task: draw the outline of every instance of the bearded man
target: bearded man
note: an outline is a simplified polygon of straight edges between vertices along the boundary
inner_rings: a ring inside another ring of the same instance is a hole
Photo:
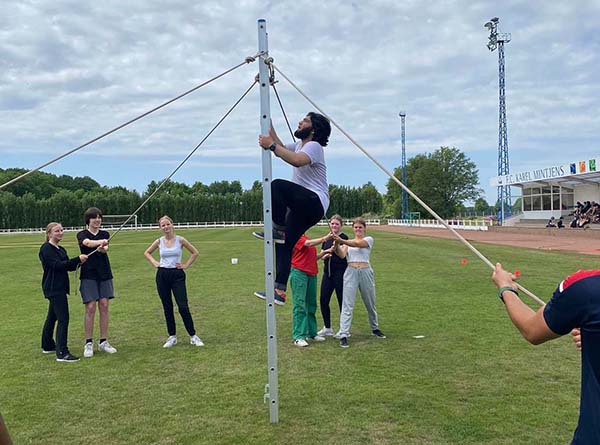
[[[267,135],[259,135],[259,144],[262,148],[271,150],[274,155],[293,167],[292,181],[277,179],[271,182],[273,228],[274,227],[273,239],[276,244],[275,304],[285,304],[287,283],[291,268],[291,258],[293,248],[300,236],[317,223],[324,217],[329,205],[327,174],[324,151],[331,133],[331,126],[329,120],[321,114],[309,112],[299,123],[294,135],[299,141],[291,144],[283,144],[272,127]],[[256,237],[264,239],[264,232],[253,232]],[[257,297],[264,299],[266,293],[256,292]]]

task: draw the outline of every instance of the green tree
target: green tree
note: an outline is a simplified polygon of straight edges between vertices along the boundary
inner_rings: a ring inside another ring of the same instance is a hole
[[[410,189],[443,218],[453,217],[460,204],[467,200],[474,200],[480,197],[482,191],[477,188],[478,180],[478,172],[474,163],[463,153],[458,148],[442,147],[432,153],[414,156],[407,163],[407,182],[410,186]],[[387,187],[386,201],[394,203],[400,198],[401,188],[390,178]],[[419,211],[423,216],[429,213],[409,197],[409,211]],[[395,173],[396,178],[401,172],[401,168],[396,168]]]
[[[476,200],[474,204],[474,208],[475,212],[488,213],[489,213],[491,207],[486,200],[482,197],[481,197]]]

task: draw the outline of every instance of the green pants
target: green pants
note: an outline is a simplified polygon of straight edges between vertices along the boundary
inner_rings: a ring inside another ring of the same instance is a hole
[[[311,276],[297,269],[291,267],[290,280],[290,284],[292,292],[293,304],[292,335],[294,340],[310,338],[316,336],[317,332],[316,309],[317,311],[317,276]]]

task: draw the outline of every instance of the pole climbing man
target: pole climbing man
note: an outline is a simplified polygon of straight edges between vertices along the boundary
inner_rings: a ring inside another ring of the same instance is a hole
[[[582,352],[582,371],[579,422],[572,441],[572,445],[600,444],[600,294],[598,290],[600,283],[600,270],[579,271],[562,281],[547,304],[536,312],[520,300],[516,291],[515,276],[502,268],[501,264],[497,263],[492,278],[499,290],[499,294],[513,323],[527,341],[535,345],[557,338],[570,332],[576,345]]]
[[[290,271],[292,250],[301,235],[323,218],[329,206],[329,195],[324,150],[331,133],[331,126],[329,120],[321,114],[309,112],[299,123],[294,135],[300,141],[290,144],[284,144],[271,126],[269,135],[259,135],[259,144],[263,149],[272,151],[274,155],[293,167],[292,181],[277,179],[271,182],[272,201],[273,237],[276,249],[275,303],[284,305],[286,297],[285,292]],[[256,237],[264,239],[264,232],[253,232]],[[257,297],[265,299],[265,292],[254,292]]]

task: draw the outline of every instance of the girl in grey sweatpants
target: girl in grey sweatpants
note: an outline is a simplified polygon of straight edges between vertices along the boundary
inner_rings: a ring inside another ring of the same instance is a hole
[[[344,274],[343,295],[344,295],[340,320],[340,329],[336,336],[341,339],[340,344],[343,348],[348,346],[347,339],[350,335],[349,331],[351,326],[353,310],[357,291],[360,290],[361,296],[367,310],[370,325],[373,335],[382,338],[386,336],[379,330],[377,313],[375,305],[376,296],[375,291],[374,273],[370,265],[370,254],[373,243],[373,238],[365,235],[366,224],[362,218],[356,218],[353,222],[354,240],[345,240],[338,236],[333,236],[337,256],[348,259],[348,267]]]

